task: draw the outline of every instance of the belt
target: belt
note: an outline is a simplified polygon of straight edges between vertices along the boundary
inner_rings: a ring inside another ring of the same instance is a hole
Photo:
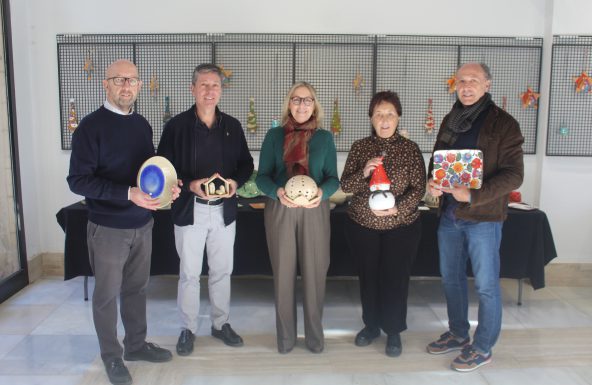
[[[215,206],[219,205],[223,203],[223,199],[220,198],[215,200],[210,200],[202,199],[198,197],[195,197],[196,204],[197,203],[204,204],[206,205]]]

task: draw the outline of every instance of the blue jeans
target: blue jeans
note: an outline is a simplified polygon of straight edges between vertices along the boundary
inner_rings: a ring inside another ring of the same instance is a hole
[[[481,352],[488,354],[500,335],[502,314],[501,295],[499,280],[500,262],[499,250],[503,222],[476,222],[457,219],[450,213],[444,213],[441,217],[438,232],[438,240],[442,280],[446,297],[450,331],[456,336],[465,338],[469,336],[467,278],[466,274],[467,266],[467,259],[470,258],[474,277],[476,290],[479,296],[478,325],[474,334],[472,346]]]

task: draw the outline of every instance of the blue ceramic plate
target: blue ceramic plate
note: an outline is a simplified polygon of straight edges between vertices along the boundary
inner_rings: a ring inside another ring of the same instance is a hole
[[[140,177],[140,189],[144,192],[148,194],[155,198],[159,197],[162,193],[164,188],[165,182],[165,177],[163,172],[158,166],[154,165],[147,165],[142,171]]]
[[[177,175],[173,165],[165,158],[159,156],[154,156],[145,161],[138,173],[137,180],[137,186],[144,192],[159,200],[160,205],[159,208],[169,208],[172,200],[172,187],[177,184]]]

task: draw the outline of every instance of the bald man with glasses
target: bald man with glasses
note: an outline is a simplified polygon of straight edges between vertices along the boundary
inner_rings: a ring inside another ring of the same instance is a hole
[[[152,246],[153,211],[161,204],[135,186],[137,173],[144,161],[153,156],[152,128],[145,118],[133,111],[133,106],[142,85],[136,66],[128,60],[118,60],[107,68],[105,78],[102,83],[106,93],[106,100],[102,106],[82,119],[72,138],[72,149],[69,174],[67,178],[71,191],[85,197],[88,209],[87,238],[90,264],[95,276],[95,287],[92,300],[93,319],[99,342],[101,354],[110,382],[119,385],[132,383],[131,375],[123,363],[122,357],[128,361],[166,362],[172,359],[172,352],[145,341],[147,331],[146,308],[146,290],[149,278]],[[117,300],[120,296],[120,312],[125,331],[122,348],[117,337]],[[179,187],[173,187],[173,200],[179,195]]]

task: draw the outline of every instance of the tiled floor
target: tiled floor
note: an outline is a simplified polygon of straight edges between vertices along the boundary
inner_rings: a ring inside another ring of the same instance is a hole
[[[516,306],[517,282],[502,279],[504,306],[503,332],[494,350],[494,362],[475,372],[462,374],[451,371],[448,366],[455,353],[437,356],[425,354],[425,345],[445,330],[446,308],[439,280],[413,280],[410,287],[408,321],[409,330],[402,334],[404,352],[398,359],[384,356],[384,336],[368,347],[358,348],[353,345],[353,338],[362,325],[357,280],[328,280],[324,320],[327,347],[322,355],[308,353],[301,340],[292,353],[280,356],[276,351],[272,280],[264,278],[235,278],[232,289],[231,324],[246,340],[243,348],[230,348],[209,336],[210,324],[206,285],[202,286],[202,307],[196,349],[191,356],[182,358],[175,355],[173,361],[165,364],[127,363],[136,384],[207,385],[266,385],[435,384],[507,385],[516,384],[592,384],[592,287],[550,287],[536,291],[525,285],[523,306]],[[0,385],[37,385],[109,384],[98,353],[90,303],[83,300],[83,279],[79,278],[64,282],[57,278],[43,278],[0,305]],[[176,310],[176,277],[153,277],[149,288],[148,321],[149,340],[173,351],[179,331]],[[472,321],[476,319],[477,300],[473,294],[469,313]],[[299,305],[299,333],[302,334],[302,313]]]

